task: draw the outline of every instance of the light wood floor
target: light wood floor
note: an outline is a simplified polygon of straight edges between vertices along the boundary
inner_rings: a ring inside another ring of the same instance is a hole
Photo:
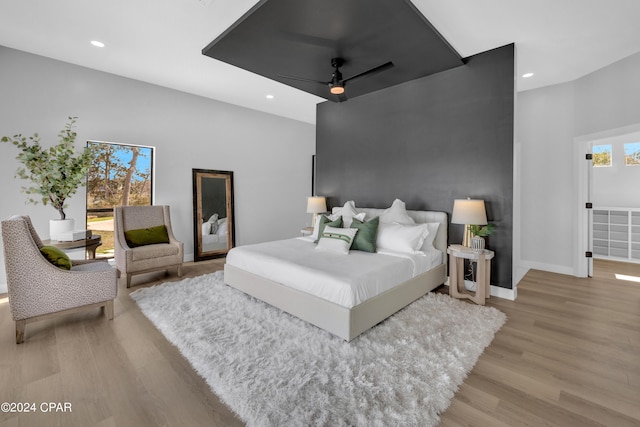
[[[442,417],[442,426],[592,426],[640,426],[640,282],[617,280],[614,273],[640,277],[640,265],[598,261],[593,279],[583,279],[531,270],[519,285],[517,302],[492,298],[487,304],[507,313],[508,321],[484,353]],[[15,426],[230,426],[242,424],[219,400],[179,353],[151,324],[128,296],[130,291],[167,280],[178,280],[174,272],[165,278],[162,273],[134,279],[134,287],[128,291],[121,281],[113,321],[107,321],[98,309],[28,325],[24,344],[16,345],[8,304],[0,297],[0,402],[69,402],[73,413],[0,414],[0,425]],[[190,277],[221,269],[223,260],[185,264],[185,275]],[[138,286],[140,279],[150,280]]]
[[[612,426],[640,426],[640,283],[615,279],[615,273],[640,278],[640,265],[596,260],[593,279],[584,279],[532,270],[519,284],[517,302],[491,298],[488,305],[498,308],[509,317],[506,323],[480,358],[442,418],[442,426]]]

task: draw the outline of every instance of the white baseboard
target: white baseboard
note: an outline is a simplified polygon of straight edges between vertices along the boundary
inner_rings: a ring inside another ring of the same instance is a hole
[[[514,287],[516,287],[518,283],[522,280],[529,270],[529,268],[521,266],[517,266],[515,270],[515,275],[513,283],[514,283]]]
[[[490,289],[491,295],[500,298],[515,301],[517,297],[517,286],[512,289],[505,288],[491,285]]]

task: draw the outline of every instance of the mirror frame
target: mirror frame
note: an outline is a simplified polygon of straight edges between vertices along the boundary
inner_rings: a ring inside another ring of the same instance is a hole
[[[194,244],[194,261],[199,261],[216,258],[224,257],[230,249],[235,246],[234,196],[233,187],[233,171],[225,171],[202,169],[192,169],[193,189],[193,204]],[[202,216],[202,182],[203,178],[217,178],[225,180],[226,198],[227,236],[227,247],[223,250],[217,250],[204,252],[202,238],[202,225],[204,220]]]

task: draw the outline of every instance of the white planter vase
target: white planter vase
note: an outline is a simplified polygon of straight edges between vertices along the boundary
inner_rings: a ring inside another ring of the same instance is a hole
[[[75,223],[74,219],[56,219],[49,221],[50,228],[50,232],[49,232],[51,240],[67,240],[69,235],[73,232],[75,227]]]
[[[485,240],[483,237],[477,236],[473,236],[471,240],[471,246],[473,250],[479,252],[485,249]]]

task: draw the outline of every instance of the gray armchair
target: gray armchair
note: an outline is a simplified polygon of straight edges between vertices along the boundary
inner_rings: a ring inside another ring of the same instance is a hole
[[[178,276],[182,276],[183,250],[183,243],[175,239],[172,231],[169,206],[120,206],[114,208],[114,251],[116,266],[121,272],[126,274],[126,284],[128,289],[131,285],[131,278],[133,274],[147,273],[151,271],[176,267]],[[160,243],[134,247],[130,247],[125,237],[125,232],[159,226],[165,224],[170,243]]]
[[[10,311],[16,324],[16,341],[19,345],[24,339],[26,324],[54,316],[73,312],[94,307],[101,307],[109,320],[113,319],[114,311],[113,303],[117,293],[117,270],[109,265],[105,260],[72,260],[71,270],[65,270],[51,264],[39,250],[43,245],[28,216],[14,216],[2,222],[2,231]]]

